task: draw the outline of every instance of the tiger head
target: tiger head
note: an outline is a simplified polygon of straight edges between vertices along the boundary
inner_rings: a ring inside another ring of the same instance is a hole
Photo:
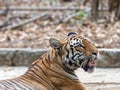
[[[62,64],[60,65],[65,65],[63,66],[70,70],[75,70],[80,67],[84,69],[82,70],[86,70],[85,71],[90,73],[94,71],[95,64],[97,57],[98,50],[97,49],[93,44],[86,39],[85,39],[79,35],[73,32],[69,33],[66,39],[61,41],[62,40],[58,40],[54,38],[51,38],[49,41],[50,45],[53,49],[55,53],[55,57],[58,57],[60,61],[58,62]],[[58,60],[57,58],[56,60]]]

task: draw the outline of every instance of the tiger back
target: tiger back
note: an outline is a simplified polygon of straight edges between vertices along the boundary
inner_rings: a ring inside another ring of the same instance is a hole
[[[83,68],[84,71],[91,73],[94,71],[95,64],[97,57],[98,50],[97,49],[93,44],[84,38],[77,34],[73,32],[72,32],[68,34],[68,36],[63,40],[59,40],[55,38],[51,38],[49,41],[49,43],[51,47],[51,49],[43,55],[37,60],[31,64],[31,65],[25,73],[25,74],[13,79],[4,80],[0,81],[0,90],[86,90],[85,86],[80,82],[74,71],[79,68]]]

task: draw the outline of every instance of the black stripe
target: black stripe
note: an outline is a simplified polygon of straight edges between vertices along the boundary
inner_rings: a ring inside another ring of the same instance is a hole
[[[9,85],[8,84],[6,85],[6,81],[3,81],[2,83],[0,83],[0,85],[2,85],[4,88],[10,88],[8,87]],[[8,85],[8,86],[7,86]]]
[[[40,67],[41,66],[37,64],[34,66],[37,66],[44,74],[44,75],[48,77],[44,70]]]
[[[45,83],[41,82],[37,79],[30,76],[34,76],[33,75],[33,73],[32,75],[29,71],[28,74],[27,74],[29,77],[34,79],[38,82],[42,84],[42,85],[47,87]],[[53,90],[55,90],[57,89],[53,89],[55,88],[53,87],[52,86]],[[31,70],[29,70],[33,72],[35,71]],[[29,74],[30,74],[31,75],[29,75]],[[49,84],[49,83],[48,82],[48,84]],[[49,88],[49,85],[48,86]]]
[[[71,60],[70,59],[68,63],[71,67],[74,63],[73,64]]]
[[[67,54],[66,57],[67,58],[69,58],[69,50],[66,49]]]
[[[37,77],[35,76],[36,74],[33,72],[33,70],[29,70],[30,72],[29,71],[27,75],[33,79],[35,79],[39,83],[43,84],[43,86],[46,86],[42,83],[40,78],[37,78],[38,76]],[[29,73],[32,72],[32,73]],[[34,76],[33,73],[34,73]],[[32,76],[32,77],[31,77]],[[37,78],[37,79],[36,78]]]
[[[72,55],[74,55],[74,50],[75,49],[71,48]]]
[[[35,68],[36,65],[45,75],[46,76],[48,77],[46,73],[45,74],[44,70],[40,67],[41,66],[36,63],[33,64],[29,67],[31,68]]]
[[[32,72],[38,77],[42,79],[42,80],[46,82],[46,84],[49,84],[47,85],[52,87],[53,88],[51,85],[52,84],[50,84],[46,81],[39,75],[33,70],[29,70]]]
[[[48,59],[50,63],[50,55],[48,53]]]
[[[24,88],[17,83],[16,83],[14,79],[14,81],[10,80],[11,84],[12,82],[14,86],[14,83],[19,89],[24,90],[26,89]]]
[[[83,61],[83,59],[79,61],[80,66],[81,65]]]
[[[76,56],[81,54],[80,53],[76,53],[76,54],[72,56],[72,60],[74,60],[74,56],[75,58]]]
[[[15,87],[13,87],[13,84],[10,84],[12,83],[6,80],[6,83],[10,86],[15,89]]]
[[[35,66],[37,64],[35,63],[33,64],[31,64],[29,68],[29,69]]]
[[[40,81],[39,80],[39,79],[34,78],[36,77],[30,77],[35,75],[31,74],[33,73],[28,72],[27,75],[27,76],[36,81],[39,83],[40,83],[44,86],[46,85]],[[31,69],[30,71],[32,72]]]
[[[42,59],[42,62],[44,64],[44,66],[53,72],[59,75],[69,79],[69,80],[73,80],[73,79],[70,78],[66,76],[63,76],[63,74],[61,74],[51,69],[49,67],[46,66]],[[74,80],[78,80],[78,79],[74,79]],[[61,79],[64,79],[64,78],[61,78]],[[60,77],[59,77],[60,78]]]
[[[24,81],[21,80],[23,79],[18,79],[15,81],[17,81],[20,83],[26,88],[30,90],[33,90],[31,88],[26,85],[25,86],[26,82]],[[20,81],[21,82],[19,82],[19,81]]]

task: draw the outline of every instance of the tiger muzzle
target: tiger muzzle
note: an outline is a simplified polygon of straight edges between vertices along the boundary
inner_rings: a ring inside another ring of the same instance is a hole
[[[91,73],[93,72],[96,65],[97,55],[94,55],[90,56],[84,66],[81,67],[86,71],[86,72]]]

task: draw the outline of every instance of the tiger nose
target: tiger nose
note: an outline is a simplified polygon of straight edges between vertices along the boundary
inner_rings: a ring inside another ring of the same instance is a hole
[[[97,53],[96,52],[92,52],[92,56],[93,55],[97,56]]]
[[[97,53],[95,52],[93,52],[92,55],[95,60],[97,59]]]

